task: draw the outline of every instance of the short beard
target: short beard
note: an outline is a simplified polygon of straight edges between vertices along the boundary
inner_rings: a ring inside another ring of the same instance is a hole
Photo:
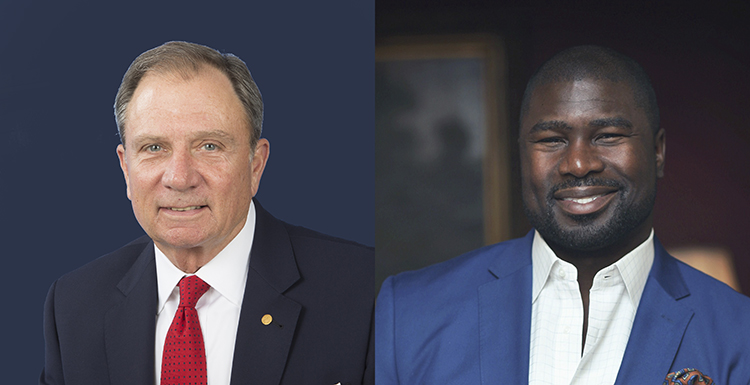
[[[631,191],[621,184],[612,180],[597,178],[586,178],[566,181],[553,187],[546,198],[546,206],[539,212],[535,212],[529,209],[525,199],[523,203],[525,212],[531,224],[542,236],[548,244],[554,244],[570,250],[583,251],[596,251],[623,242],[631,236],[632,231],[642,224],[651,214],[656,199],[656,187],[643,199],[628,205],[626,201]],[[602,213],[596,213],[570,216],[578,225],[568,229],[563,229],[554,217],[554,208],[555,204],[554,193],[560,189],[581,186],[604,186],[617,188],[618,199],[615,204],[613,217],[605,223],[599,224],[593,223]]]

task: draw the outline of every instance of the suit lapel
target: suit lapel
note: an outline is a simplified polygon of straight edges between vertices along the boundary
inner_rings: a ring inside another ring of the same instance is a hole
[[[154,358],[155,316],[157,304],[157,286],[153,243],[149,241],[131,268],[117,286],[122,298],[120,302],[109,310],[105,315],[105,349],[109,367],[111,385],[142,384],[149,384],[154,382]]]
[[[624,384],[633,382],[633,376],[637,376],[639,383],[661,383],[669,372],[687,327],[694,314],[694,310],[680,305],[678,301],[690,294],[679,270],[677,263],[664,249],[658,240],[654,238],[655,250],[654,263],[645,287],[618,375],[616,384]]]
[[[532,277],[531,254],[532,230],[524,240],[515,243],[508,249],[503,251],[494,264],[490,267],[490,271],[497,279],[478,287],[479,302],[479,335],[481,379],[483,384],[507,383],[520,384],[528,383],[529,352],[530,338]]]
[[[251,383],[259,385],[275,385],[280,383],[283,374],[302,306],[284,296],[284,292],[300,279],[290,239],[283,223],[274,218],[255,201],[257,218],[250,262],[250,267],[240,316],[233,361],[231,383],[236,385]],[[265,315],[271,315],[272,321],[267,325],[262,320]]]
[[[481,377],[483,385],[500,381],[523,384],[528,383],[532,277],[531,254],[532,231],[526,238],[501,254],[489,269],[498,279],[478,287],[479,308],[480,354]],[[651,383],[661,383],[669,372],[687,327],[694,313],[692,309],[681,306],[678,301],[690,294],[681,275],[676,261],[668,255],[659,241],[655,239],[655,259],[636,316],[631,334],[615,384],[626,384],[633,381],[633,376],[637,376],[638,382]]]

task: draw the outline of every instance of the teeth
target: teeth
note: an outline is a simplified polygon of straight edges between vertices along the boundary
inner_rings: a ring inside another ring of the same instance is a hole
[[[171,207],[170,210],[177,211],[184,211],[195,210],[201,208],[201,206],[192,206],[188,207],[180,208],[175,207]]]
[[[584,198],[567,198],[564,200],[572,201],[578,204],[586,204],[592,202],[601,196],[602,195],[598,195],[596,196]]]

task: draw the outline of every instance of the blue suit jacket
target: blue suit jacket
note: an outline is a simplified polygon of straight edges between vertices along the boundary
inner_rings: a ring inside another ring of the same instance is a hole
[[[374,254],[372,249],[282,222],[270,215],[256,202],[257,216],[249,269],[236,340],[231,378],[231,384],[295,385],[308,383],[331,384],[373,383],[372,322],[374,290]],[[147,237],[142,237],[114,252],[98,259],[58,279],[50,288],[45,307],[45,367],[40,380],[40,384],[115,385],[153,384],[154,376],[154,349],[157,288],[153,242]],[[263,314],[271,314],[274,322],[267,326],[260,321]]]
[[[533,236],[531,231],[526,237],[482,248],[437,265],[391,277],[384,282],[376,305],[376,384],[528,384],[532,278],[531,247]],[[688,367],[693,367],[712,377],[717,385],[750,385],[750,299],[719,282],[669,256],[659,242],[655,239],[655,259],[645,287],[619,373],[612,373],[618,384],[661,384],[668,373]]]

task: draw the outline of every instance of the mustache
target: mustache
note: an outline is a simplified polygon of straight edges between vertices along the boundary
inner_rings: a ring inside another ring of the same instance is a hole
[[[570,179],[557,184],[552,187],[548,196],[551,199],[553,199],[553,195],[558,191],[562,189],[580,187],[601,186],[614,188],[618,189],[622,189],[625,187],[622,184],[614,180],[597,177],[591,177],[587,178],[575,179]]]

